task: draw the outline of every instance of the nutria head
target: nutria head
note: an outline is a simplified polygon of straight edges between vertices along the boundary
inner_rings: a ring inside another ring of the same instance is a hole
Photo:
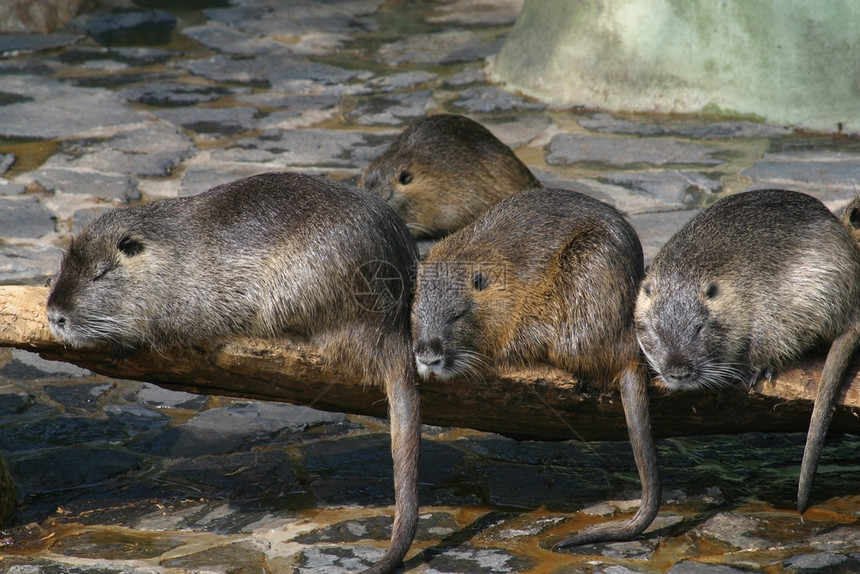
[[[402,132],[382,155],[371,162],[362,175],[359,185],[387,202],[406,222],[413,236],[417,238],[444,236],[463,227],[500,200],[513,193],[538,185],[537,179],[510,149],[479,123],[460,115],[439,114],[419,119]]]

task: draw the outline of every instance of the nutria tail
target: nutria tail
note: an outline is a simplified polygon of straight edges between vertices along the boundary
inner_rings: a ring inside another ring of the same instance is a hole
[[[402,361],[393,361],[386,382],[386,389],[389,402],[389,411],[391,446],[394,468],[395,516],[389,546],[382,558],[361,574],[387,574],[394,571],[401,563],[411,545],[417,528],[418,510],[418,494],[417,490],[421,424],[420,402],[410,343],[404,341],[399,344]]]
[[[840,336],[832,343],[825,362],[815,400],[802,461],[798,487],[798,512],[802,515],[808,507],[814,477],[822,451],[827,429],[830,423],[841,383],[845,377],[855,352],[860,344],[860,332],[853,328]]]
[[[600,542],[627,541],[645,531],[657,515],[662,497],[662,487],[654,442],[652,437],[647,390],[647,377],[642,366],[638,364],[631,364],[624,370],[619,381],[621,396],[633,451],[642,486],[641,504],[636,514],[627,522],[619,526],[614,523],[598,528],[590,529],[558,542],[554,549],[558,550],[580,545]]]

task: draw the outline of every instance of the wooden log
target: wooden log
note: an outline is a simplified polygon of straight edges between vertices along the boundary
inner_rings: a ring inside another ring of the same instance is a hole
[[[330,368],[322,357],[296,339],[274,341],[243,339],[197,347],[155,351],[141,350],[124,357],[111,356],[105,349],[80,350],[63,347],[50,335],[45,318],[46,288],[11,286],[0,288],[0,345],[38,352],[44,358],[72,363],[109,377],[148,381],[166,388],[197,393],[286,402],[311,406],[319,409],[385,417],[387,406],[382,391],[371,382]],[[548,366],[501,372],[481,380],[424,381],[420,383],[424,424],[465,427],[526,439],[551,440],[626,440],[626,429],[618,392],[602,393],[584,386],[571,375]],[[668,393],[654,385],[650,392],[655,436],[662,437],[695,434],[786,431],[806,431],[823,361],[821,355],[805,358],[770,382],[760,381],[750,392],[740,385],[718,393]],[[860,380],[857,375],[859,363],[854,364],[850,382],[845,382],[830,430],[860,435]]]

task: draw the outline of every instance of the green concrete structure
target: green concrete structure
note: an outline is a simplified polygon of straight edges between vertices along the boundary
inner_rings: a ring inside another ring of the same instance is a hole
[[[561,107],[578,106],[608,110],[667,113],[712,113],[722,116],[742,116],[819,131],[860,132],[860,0],[525,0],[519,19],[501,50],[487,65],[491,79],[512,89]]]

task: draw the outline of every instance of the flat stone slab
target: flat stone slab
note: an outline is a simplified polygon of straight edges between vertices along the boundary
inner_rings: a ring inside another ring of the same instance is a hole
[[[467,113],[479,113],[502,112],[517,110],[538,110],[545,109],[545,105],[513,94],[494,86],[469,88],[463,91],[452,105],[457,109]]]
[[[55,273],[62,255],[62,250],[53,246],[26,244],[0,244],[0,285],[44,285],[46,280]]]
[[[143,118],[138,113],[125,106],[121,99],[108,90],[79,88],[60,81],[33,76],[16,75],[4,77],[0,91],[19,95],[26,100],[0,107],[0,137],[11,137],[44,139],[68,137],[91,130],[140,122]]]
[[[767,138],[791,134],[794,131],[790,128],[770,124],[747,121],[725,121],[703,122],[697,117],[695,121],[687,120],[658,120],[650,122],[625,119],[615,117],[610,114],[596,114],[592,117],[579,120],[579,125],[595,132],[611,134],[621,134],[645,136],[658,136],[673,135],[697,139]]]
[[[712,203],[715,199],[715,194],[722,190],[722,185],[718,180],[700,172],[677,170],[666,170],[655,172],[617,172],[607,173],[601,176],[600,180],[627,188],[637,193],[669,205],[681,206],[695,204],[699,205]]]
[[[51,211],[44,207],[36,196],[29,196],[17,198],[6,198],[0,197],[0,226],[5,236],[23,238],[38,238],[55,231],[56,219]]]
[[[855,191],[860,173],[860,154],[831,151],[803,151],[799,152],[766,154],[764,160],[739,174],[748,179],[751,187],[777,187],[814,192],[816,196],[826,202],[842,197],[845,191]]]
[[[354,79],[369,79],[369,73],[358,70],[349,70],[331,65],[315,62],[283,50],[281,53],[268,53],[250,58],[236,58],[226,55],[219,55],[204,59],[179,61],[177,65],[195,75],[202,76],[217,82],[231,82],[256,85],[278,89],[279,83],[290,80],[302,80],[316,82],[323,84],[342,84]]]
[[[12,33],[10,34],[0,34],[0,56],[11,56],[19,53],[34,52],[53,49],[74,44],[84,39],[85,35],[79,34],[60,33],[52,34],[31,34]]]
[[[718,148],[666,139],[650,138],[646,139],[619,137],[608,137],[578,134],[561,134],[552,138],[547,150],[546,162],[551,165],[568,165],[580,162],[584,162],[614,166],[632,166],[641,164],[661,166],[676,165],[694,165],[713,166],[724,162],[714,156],[719,152]]]

